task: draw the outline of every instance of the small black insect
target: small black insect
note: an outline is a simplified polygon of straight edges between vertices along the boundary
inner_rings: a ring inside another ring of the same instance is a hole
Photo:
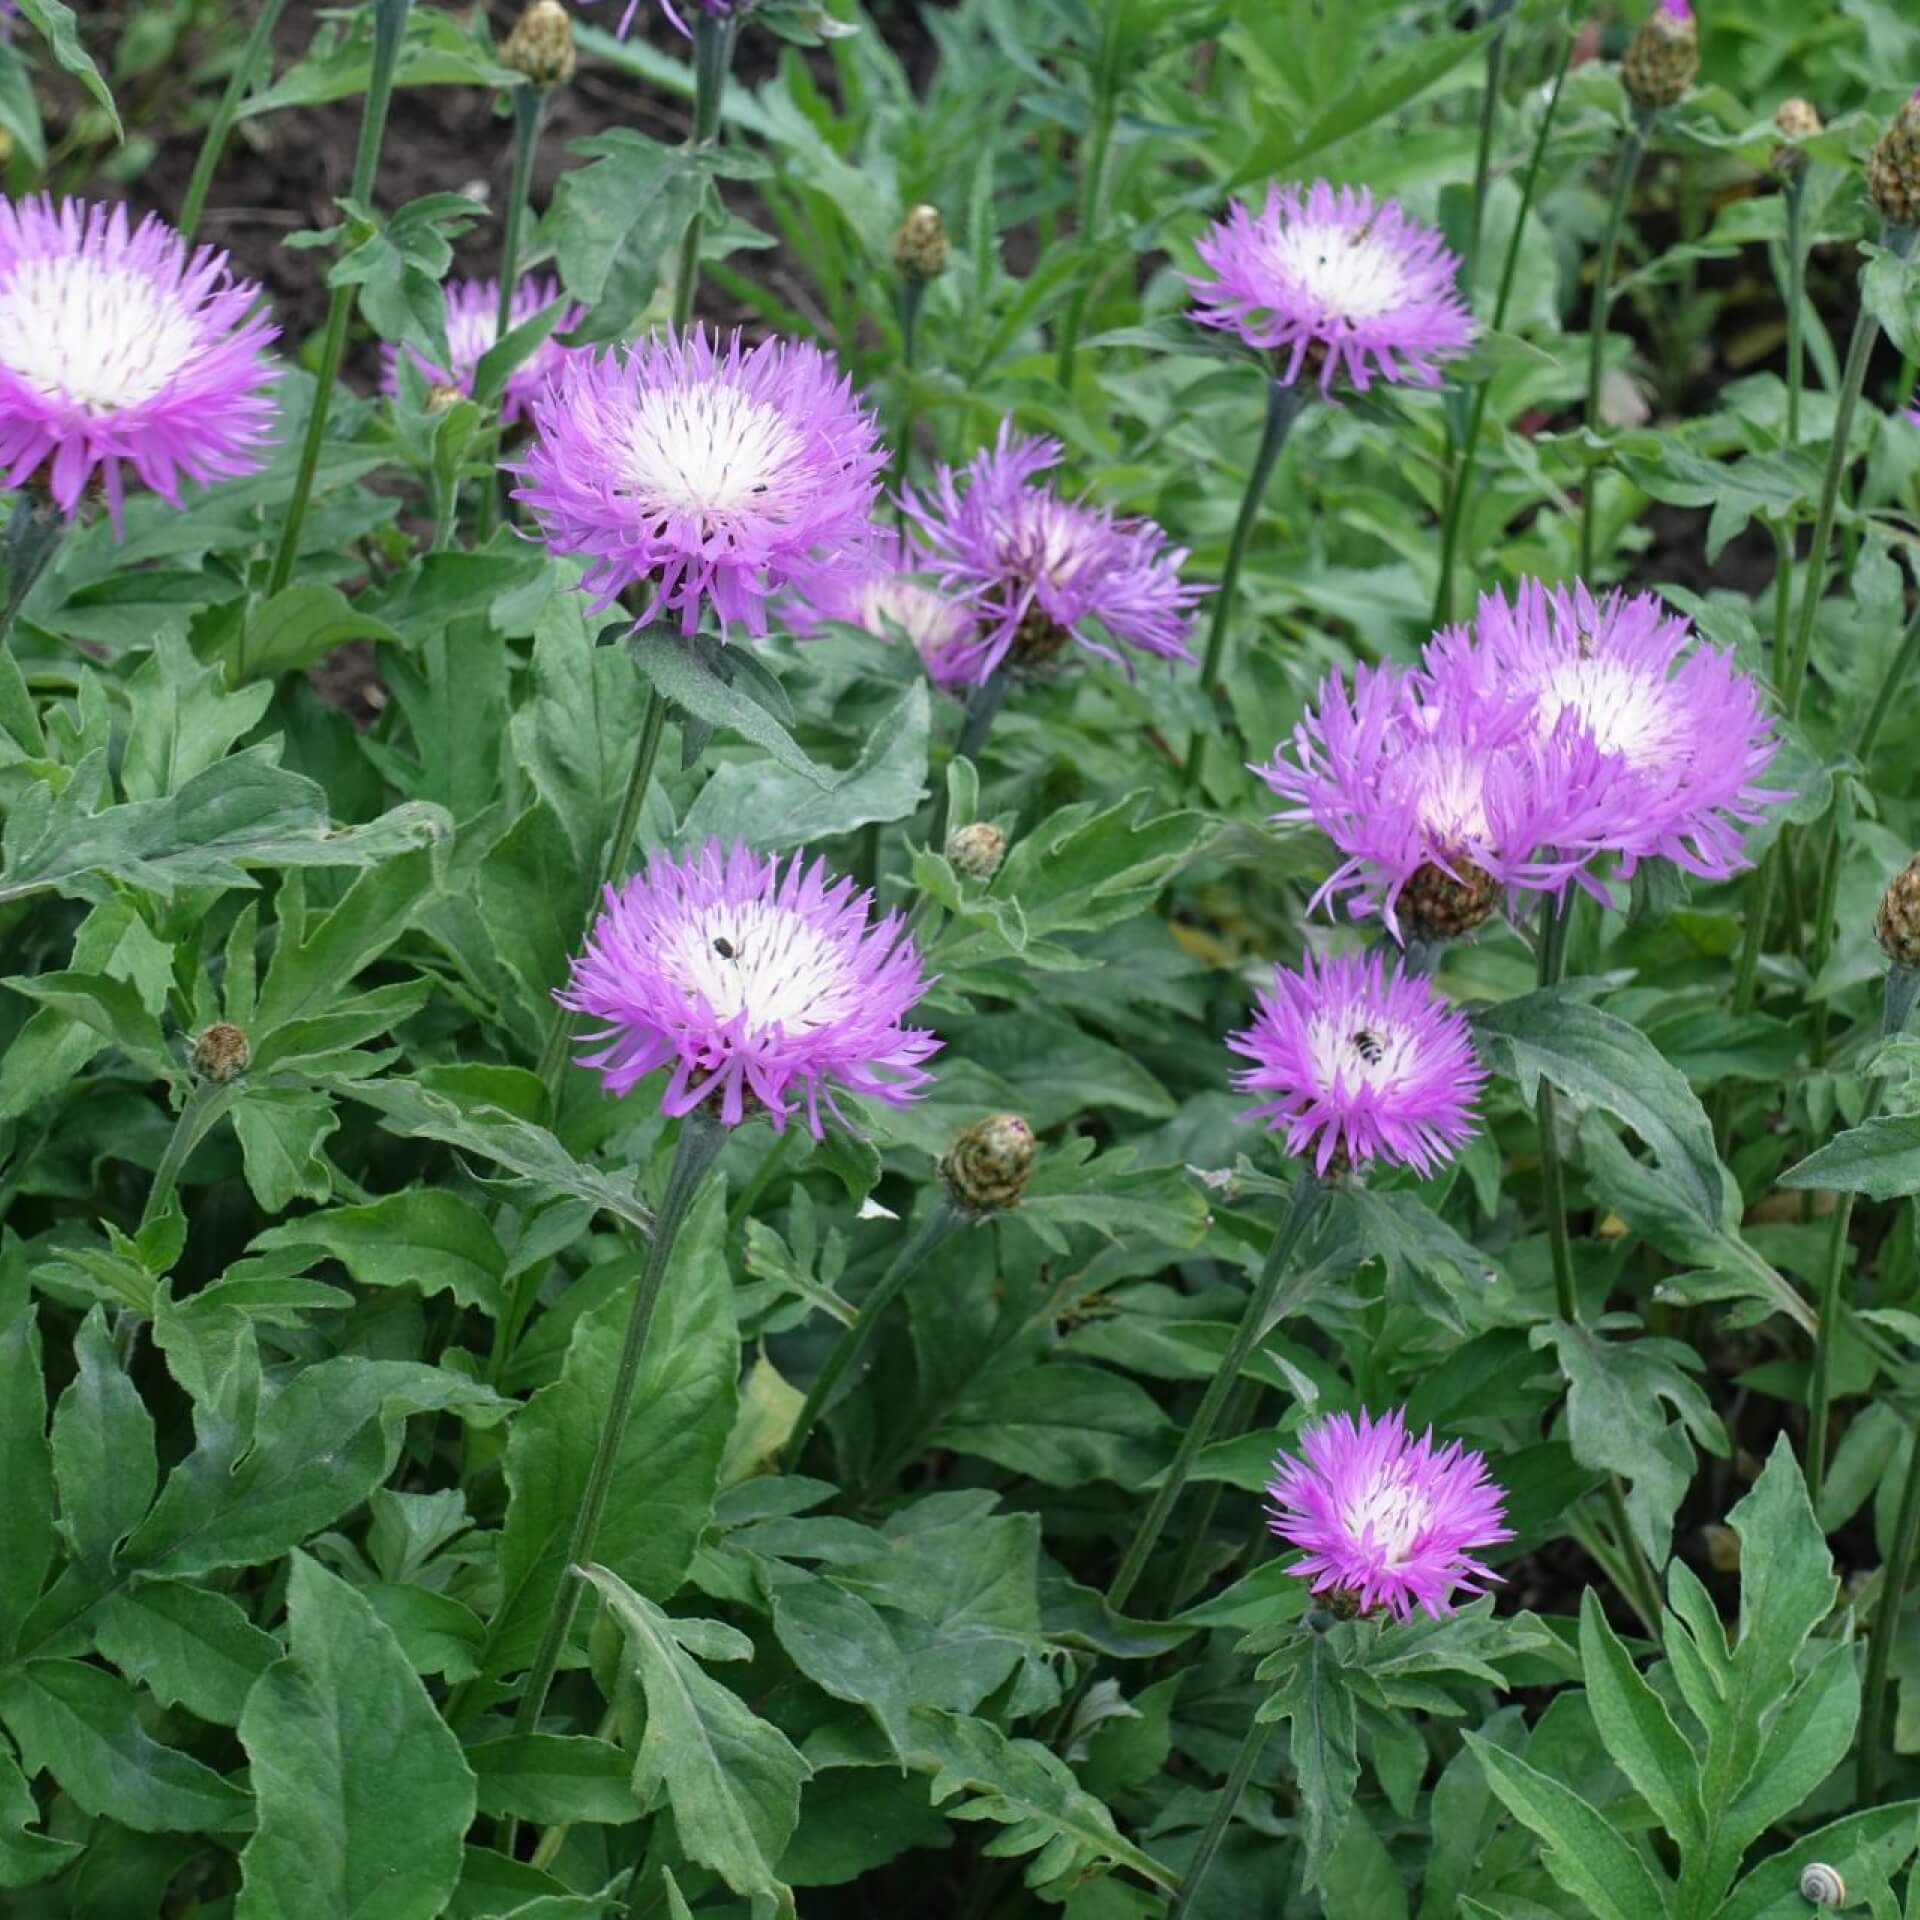
[[[737,950],[725,937],[716,937],[713,942],[714,951],[723,959],[732,960],[737,957]]]
[[[1368,1064],[1376,1064],[1382,1059],[1384,1050],[1381,1040],[1370,1030],[1363,1028],[1356,1031],[1350,1038],[1354,1048]]]

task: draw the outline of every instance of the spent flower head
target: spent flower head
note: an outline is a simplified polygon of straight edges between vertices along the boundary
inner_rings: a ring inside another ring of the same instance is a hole
[[[1270,989],[1258,996],[1252,1024],[1227,1038],[1228,1047],[1253,1063],[1233,1076],[1236,1088],[1262,1097],[1245,1116],[1284,1134],[1288,1153],[1312,1160],[1315,1172],[1324,1175],[1337,1161],[1359,1167],[1376,1158],[1407,1164],[1424,1177],[1443,1165],[1474,1132],[1474,1104],[1487,1077],[1473,1050],[1465,1019],[1422,978],[1388,970],[1380,953],[1318,959],[1308,952],[1297,969],[1274,968]]]
[[[1622,60],[1621,79],[1629,98],[1644,115],[1671,106],[1683,98],[1693,81],[1699,64],[1698,29],[1689,0],[1660,0],[1629,43]]]
[[[1344,1594],[1360,1613],[1382,1608],[1403,1619],[1417,1606],[1436,1619],[1451,1611],[1455,1592],[1477,1593],[1499,1578],[1469,1551],[1509,1540],[1501,1489],[1488,1478],[1484,1456],[1453,1442],[1439,1449],[1430,1429],[1416,1440],[1408,1435],[1403,1411],[1396,1409],[1378,1419],[1338,1412],[1300,1430],[1297,1457],[1279,1453],[1268,1489],[1270,1530],[1305,1553],[1291,1570],[1311,1583],[1312,1592]]]
[[[1285,384],[1316,377],[1325,392],[1339,384],[1365,391],[1375,378],[1428,386],[1440,384],[1440,364],[1467,349],[1475,324],[1456,287],[1460,263],[1436,231],[1406,214],[1394,200],[1376,201],[1369,190],[1332,186],[1322,179],[1307,187],[1271,185],[1258,211],[1239,200],[1195,245],[1206,273],[1184,276],[1197,295],[1192,317],[1200,324],[1233,332],[1250,346],[1274,355],[1275,376]]]
[[[767,597],[786,588],[805,594],[866,535],[885,459],[873,418],[829,357],[813,345],[773,338],[747,349],[736,331],[723,345],[698,327],[682,336],[667,332],[621,350],[572,354],[532,402],[536,441],[509,469],[521,479],[514,496],[531,507],[551,551],[587,557],[583,584],[599,608],[632,586],[648,590],[651,614],[676,612],[683,632],[692,634],[708,601],[723,623],[742,622],[755,636],[765,633]]]
[[[661,1110],[676,1117],[711,1099],[723,1124],[733,1127],[763,1108],[777,1132],[800,1110],[816,1138],[822,1136],[821,1106],[837,1117],[836,1088],[899,1106],[923,1092],[930,1076],[921,1064],[940,1047],[935,1035],[902,1023],[929,984],[898,913],[874,921],[872,896],[796,852],[786,863],[743,846],[710,841],[681,858],[659,851],[620,888],[609,887],[559,1004],[605,1023],[578,1064],[597,1069],[608,1092],[622,1095],[656,1068],[670,1067]]]
[[[982,684],[1009,658],[1017,666],[1039,665],[1071,641],[1132,671],[1130,652],[1193,661],[1188,641],[1201,588],[1181,582],[1179,570],[1186,557],[1151,520],[1122,518],[1105,509],[1064,498],[1038,479],[1061,459],[1059,442],[1016,436],[1004,420],[996,442],[961,469],[942,465],[924,496],[908,490],[901,499],[929,571],[951,598],[971,610],[974,631],[929,659],[929,670],[946,686]]]
[[[479,362],[498,341],[498,281],[454,279],[445,283],[445,314],[451,366],[441,367],[416,348],[406,348],[412,362],[431,385],[472,395]],[[508,376],[501,398],[501,422],[511,426],[529,410],[532,402],[571,354],[551,335]],[[515,292],[509,317],[510,328],[516,329],[562,297],[557,282],[535,276],[522,281]],[[383,390],[390,395],[397,391],[396,350],[390,346],[383,348]],[[564,332],[577,323],[584,310],[573,304],[562,315],[553,331]]]
[[[1864,170],[1868,196],[1890,226],[1903,229],[1920,228],[1920,88],[1902,106],[1868,156]]]
[[[966,685],[982,628],[969,600],[942,587],[934,576],[932,560],[915,542],[892,527],[875,525],[832,564],[816,568],[805,578],[784,610],[796,632],[810,638],[824,621],[837,621],[884,640],[903,636],[913,644],[928,675],[939,686]]]
[[[502,66],[522,75],[540,89],[564,86],[571,80],[577,65],[571,18],[560,0],[530,0],[501,46],[499,57]]]
[[[37,474],[62,511],[72,513],[96,471],[116,526],[121,518],[125,467],[178,508],[182,478],[202,484],[255,471],[263,464],[275,370],[264,351],[277,333],[259,306],[260,288],[230,275],[226,254],[208,246],[193,250],[157,215],[131,226],[124,208],[40,196],[0,202],[0,469],[7,487],[18,487]]]

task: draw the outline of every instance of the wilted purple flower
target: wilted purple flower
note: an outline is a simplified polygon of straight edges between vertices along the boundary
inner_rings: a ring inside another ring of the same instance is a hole
[[[1460,262],[1435,231],[1364,189],[1335,188],[1322,179],[1308,188],[1271,186],[1258,213],[1239,200],[1195,245],[1207,275],[1184,276],[1198,297],[1192,317],[1201,324],[1234,332],[1251,347],[1276,353],[1276,378],[1287,384],[1316,373],[1323,391],[1342,381],[1364,391],[1375,377],[1430,386],[1441,381],[1437,363],[1466,349],[1475,325],[1455,286]]]
[[[660,1107],[670,1115],[682,1115],[717,1093],[719,1120],[737,1126],[757,1104],[779,1132],[795,1108],[787,1099],[792,1088],[816,1138],[822,1134],[820,1105],[836,1115],[834,1087],[899,1105],[917,1096],[931,1077],[920,1064],[942,1044],[928,1031],[902,1026],[902,1018],[927,989],[919,955],[896,913],[872,922],[872,897],[796,852],[782,871],[778,858],[711,841],[680,859],[658,852],[620,888],[610,887],[559,1004],[607,1023],[579,1064],[599,1069],[606,1090],[621,1095],[658,1067],[672,1066]]]
[[[1313,823],[1345,856],[1311,904],[1348,894],[1354,919],[1379,912],[1397,938],[1404,900],[1415,934],[1431,939],[1467,933],[1493,910],[1504,887],[1560,893],[1588,856],[1588,844],[1609,818],[1618,765],[1572,726],[1540,734],[1530,706],[1453,674],[1436,683],[1400,667],[1356,668],[1351,693],[1340,673],[1330,674],[1292,737],[1253,772],[1292,805],[1275,818]]]
[[[771,339],[745,350],[736,331],[722,349],[699,327],[681,337],[669,332],[622,350],[572,353],[531,404],[537,440],[509,470],[522,477],[514,496],[533,508],[552,552],[588,556],[583,584],[599,608],[633,585],[651,589],[653,610],[678,611],[683,632],[692,634],[709,599],[723,623],[742,621],[755,636],[765,632],[768,595],[795,586],[860,539],[869,522],[885,460],[873,419],[829,357],[810,344]]]
[[[788,609],[795,631],[810,635],[824,619],[841,622],[886,640],[901,632],[912,642],[930,678],[941,687],[966,683],[965,662],[981,628],[969,604],[942,590],[930,577],[932,563],[914,542],[892,529],[875,525],[867,541],[847,555],[843,565],[819,570],[806,582],[805,595]]]
[[[455,387],[471,397],[479,362],[498,341],[499,282],[452,280],[445,284],[446,325],[451,368],[439,367],[417,349],[408,347],[409,356],[427,381]],[[501,422],[508,425],[517,421],[570,353],[551,336],[509,374],[502,394]],[[515,291],[510,314],[510,329],[517,329],[560,298],[560,288],[550,279],[536,277],[523,280]],[[390,346],[383,349],[383,390],[392,395],[397,389],[395,350]],[[564,331],[576,324],[584,310],[575,304],[560,317],[554,332]]]
[[[1487,1077],[1473,1050],[1465,1021],[1423,978],[1387,971],[1380,953],[1318,959],[1308,952],[1297,971],[1275,967],[1270,991],[1259,995],[1251,1026],[1228,1037],[1228,1048],[1255,1063],[1234,1074],[1236,1088],[1267,1097],[1244,1116],[1285,1134],[1288,1153],[1313,1157],[1315,1172],[1325,1174],[1338,1152],[1357,1167],[1376,1157],[1405,1163],[1425,1177],[1446,1161],[1474,1132],[1473,1105]]]
[[[18,487],[44,466],[46,486],[61,509],[71,514],[96,468],[115,524],[119,525],[126,463],[146,485],[179,507],[182,476],[200,484],[257,470],[272,409],[266,393],[277,374],[263,351],[277,334],[263,312],[253,311],[261,290],[230,275],[225,253],[207,247],[189,253],[181,237],[155,215],[131,229],[124,208],[40,196],[0,203],[0,463],[6,487]]]
[[[1194,606],[1203,590],[1178,579],[1187,550],[1170,547],[1162,530],[1151,521],[1120,519],[1107,510],[1063,499],[1048,486],[1031,484],[1061,459],[1059,442],[1015,436],[1004,420],[994,448],[981,450],[965,468],[940,467],[926,497],[907,490],[901,500],[925,550],[927,566],[944,589],[971,606],[978,623],[975,635],[943,652],[940,677],[945,684],[981,684],[1011,655],[1016,664],[1038,664],[1070,641],[1132,670],[1120,647],[1192,662],[1188,641]]]
[[[1436,634],[1425,653],[1429,686],[1472,685],[1493,696],[1529,704],[1539,738],[1585,736],[1616,768],[1586,839],[1589,849],[1617,853],[1623,876],[1643,857],[1661,856],[1700,878],[1723,879],[1747,865],[1741,826],[1759,820],[1767,804],[1790,796],[1756,784],[1779,747],[1759,684],[1737,667],[1730,652],[1698,641],[1690,624],[1652,594],[1612,593],[1597,602],[1582,583],[1550,589],[1527,579],[1509,603],[1497,590],[1481,597],[1473,624]]]
[[[1436,1619],[1451,1611],[1455,1590],[1476,1593],[1499,1578],[1468,1551],[1514,1538],[1504,1521],[1503,1491],[1487,1477],[1485,1457],[1454,1442],[1436,1450],[1431,1429],[1415,1441],[1407,1434],[1404,1413],[1397,1409],[1377,1420],[1337,1413],[1300,1430],[1298,1459],[1279,1453],[1269,1485],[1269,1525],[1275,1534],[1306,1553],[1291,1571],[1311,1580],[1311,1591],[1345,1593],[1360,1613],[1384,1607],[1404,1619],[1416,1604]]]

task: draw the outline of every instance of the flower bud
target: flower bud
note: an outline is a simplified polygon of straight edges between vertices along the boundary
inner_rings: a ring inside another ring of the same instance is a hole
[[[1868,195],[1885,220],[1895,227],[1912,228],[1920,225],[1920,89],[1903,106],[1867,158],[1865,173]]]
[[[1451,873],[1429,861],[1414,871],[1396,903],[1396,915],[1411,936],[1431,944],[1459,938],[1476,929],[1490,917],[1500,900],[1500,883],[1473,862],[1455,857]]]
[[[1658,0],[1653,12],[1632,39],[1622,60],[1621,77],[1627,93],[1637,108],[1650,112],[1672,106],[1685,96],[1696,74],[1699,60],[1697,26],[1688,0]]]
[[[442,415],[452,409],[464,396],[461,387],[450,383],[434,382],[427,387],[424,398],[424,412],[430,417]]]
[[[245,1071],[250,1061],[250,1044],[244,1031],[237,1025],[227,1022],[217,1022],[208,1026],[192,1044],[191,1062],[196,1072],[208,1079],[223,1084],[232,1081]]]
[[[560,0],[531,0],[513,27],[500,52],[500,65],[525,76],[534,86],[542,89],[565,85],[575,72],[576,58],[570,14]]]
[[[1821,132],[1823,125],[1820,114],[1811,102],[1799,97],[1792,97],[1782,102],[1774,114],[1773,125],[1786,141],[1797,143]],[[1806,157],[1795,144],[1780,144],[1773,148],[1770,158],[1771,169],[1777,174],[1788,175],[1804,170]]]
[[[1876,913],[1876,933],[1880,944],[1894,966],[1920,971],[1920,854],[1916,854],[1888,885]]]
[[[947,840],[945,849],[946,859],[961,873],[971,878],[983,881],[991,878],[1001,864],[1007,849],[1006,837],[1000,829],[988,822],[976,821],[957,829]]]
[[[936,277],[946,268],[949,252],[948,235],[939,209],[923,203],[908,211],[894,238],[892,252],[894,265],[903,273],[914,279],[926,281]]]
[[[938,1175],[954,1203],[967,1211],[984,1214],[1017,1207],[1031,1174],[1037,1145],[1031,1128],[1020,1115],[993,1114],[960,1133],[937,1165]]]

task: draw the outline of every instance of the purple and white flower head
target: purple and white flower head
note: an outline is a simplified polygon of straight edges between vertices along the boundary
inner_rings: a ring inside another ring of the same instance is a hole
[[[893,528],[876,525],[842,567],[824,570],[808,581],[805,596],[788,609],[797,632],[810,635],[824,619],[841,622],[884,640],[903,634],[912,642],[930,678],[943,688],[966,684],[965,664],[980,627],[972,608],[934,582],[928,557],[910,540]]]
[[[1439,364],[1467,349],[1475,324],[1456,287],[1459,262],[1436,231],[1406,214],[1394,200],[1377,201],[1369,191],[1320,181],[1307,188],[1272,185],[1258,212],[1239,200],[1196,244],[1205,274],[1185,276],[1197,297],[1192,317],[1202,325],[1231,331],[1257,350],[1274,353],[1275,378],[1288,385],[1316,374],[1323,392],[1341,383],[1364,392],[1375,378],[1431,386],[1440,384]]]
[[[1747,865],[1742,827],[1760,820],[1768,804],[1791,796],[1758,784],[1779,746],[1763,692],[1727,651],[1699,640],[1689,622],[1650,592],[1632,596],[1616,591],[1597,601],[1580,581],[1551,589],[1527,579],[1510,602],[1496,590],[1481,597],[1473,624],[1436,634],[1425,652],[1425,676],[1432,689],[1471,688],[1528,705],[1537,739],[1587,740],[1615,770],[1584,838],[1589,851],[1616,853],[1621,875],[1630,875],[1639,858],[1659,856],[1704,879],[1722,880]],[[1593,891],[1601,891],[1584,871],[1577,877]]]
[[[1004,661],[1038,666],[1070,641],[1132,671],[1125,650],[1194,661],[1188,638],[1202,589],[1179,580],[1187,550],[1171,547],[1159,526],[1065,498],[1036,480],[1061,459],[1059,442],[1016,436],[1004,420],[995,444],[960,469],[942,465],[924,497],[908,489],[901,498],[931,572],[947,593],[971,607],[978,626],[973,636],[943,651],[940,678],[946,686],[983,684]]]
[[[451,367],[437,366],[415,347],[406,349],[426,381],[456,388],[471,397],[480,360],[498,341],[499,282],[456,279],[445,283],[446,328]],[[502,396],[500,419],[507,426],[519,420],[571,351],[550,336],[508,376]],[[515,292],[510,313],[510,329],[517,329],[560,298],[560,287],[550,279],[536,277],[523,280]],[[396,354],[391,346],[383,349],[383,390],[390,395],[397,391]],[[584,310],[575,304],[562,315],[554,331],[562,332],[576,324]]]
[[[1487,1077],[1473,1050],[1465,1019],[1422,978],[1388,970],[1379,952],[1318,959],[1309,951],[1297,970],[1275,967],[1270,990],[1259,995],[1250,1028],[1228,1037],[1228,1048],[1254,1063],[1235,1072],[1235,1087],[1264,1097],[1243,1116],[1284,1134],[1288,1153],[1311,1161],[1318,1175],[1378,1158],[1406,1164],[1425,1178],[1446,1162],[1474,1132],[1474,1105]]]
[[[578,1064],[598,1069],[607,1092],[623,1095],[655,1068],[671,1067],[660,1107],[676,1117],[711,1099],[723,1124],[735,1126],[760,1107],[778,1132],[801,1110],[815,1138],[822,1135],[821,1106],[837,1117],[836,1088],[899,1106],[922,1093],[931,1077],[921,1064],[941,1046],[934,1034],[902,1023],[929,984],[898,913],[873,921],[871,896],[797,852],[787,861],[711,840],[681,859],[659,851],[620,888],[609,887],[559,1004],[605,1023]]]
[[[264,353],[277,331],[258,307],[260,288],[232,277],[224,252],[204,247],[193,251],[156,215],[131,228],[124,208],[42,196],[0,203],[0,467],[6,487],[17,487],[44,469],[44,484],[61,510],[72,514],[95,471],[118,526],[127,465],[144,484],[178,507],[182,478],[201,484],[258,470],[272,413],[268,390],[278,374]]]
[[[829,357],[811,344],[772,339],[746,349],[737,331],[723,345],[697,327],[686,335],[664,333],[623,350],[572,353],[532,403],[537,438],[519,460],[506,465],[522,482],[513,495],[533,509],[551,551],[588,558],[583,584],[597,609],[635,585],[652,591],[650,613],[678,612],[682,631],[691,635],[709,601],[722,623],[742,622],[756,636],[765,633],[768,596],[807,582],[864,537],[886,460],[873,418]]]
[[[1353,919],[1379,913],[1395,938],[1403,938],[1402,915],[1415,936],[1430,940],[1460,937],[1488,918],[1506,888],[1560,893],[1588,856],[1588,844],[1610,816],[1620,769],[1571,724],[1540,734],[1531,707],[1455,673],[1434,682],[1404,668],[1357,666],[1350,691],[1341,674],[1330,674],[1294,733],[1255,774],[1290,804],[1276,819],[1312,823],[1346,856],[1315,895],[1313,907],[1347,894]]]
[[[1403,1411],[1397,1409],[1376,1420],[1339,1412],[1301,1429],[1298,1458],[1279,1453],[1268,1489],[1270,1530],[1305,1553],[1291,1570],[1310,1581],[1313,1593],[1334,1592],[1359,1614],[1383,1608],[1401,1619],[1417,1605],[1435,1619],[1451,1611],[1455,1592],[1477,1593],[1499,1578],[1469,1551],[1509,1540],[1502,1489],[1488,1478],[1485,1457],[1454,1442],[1437,1449],[1430,1429],[1417,1440],[1408,1435]]]

